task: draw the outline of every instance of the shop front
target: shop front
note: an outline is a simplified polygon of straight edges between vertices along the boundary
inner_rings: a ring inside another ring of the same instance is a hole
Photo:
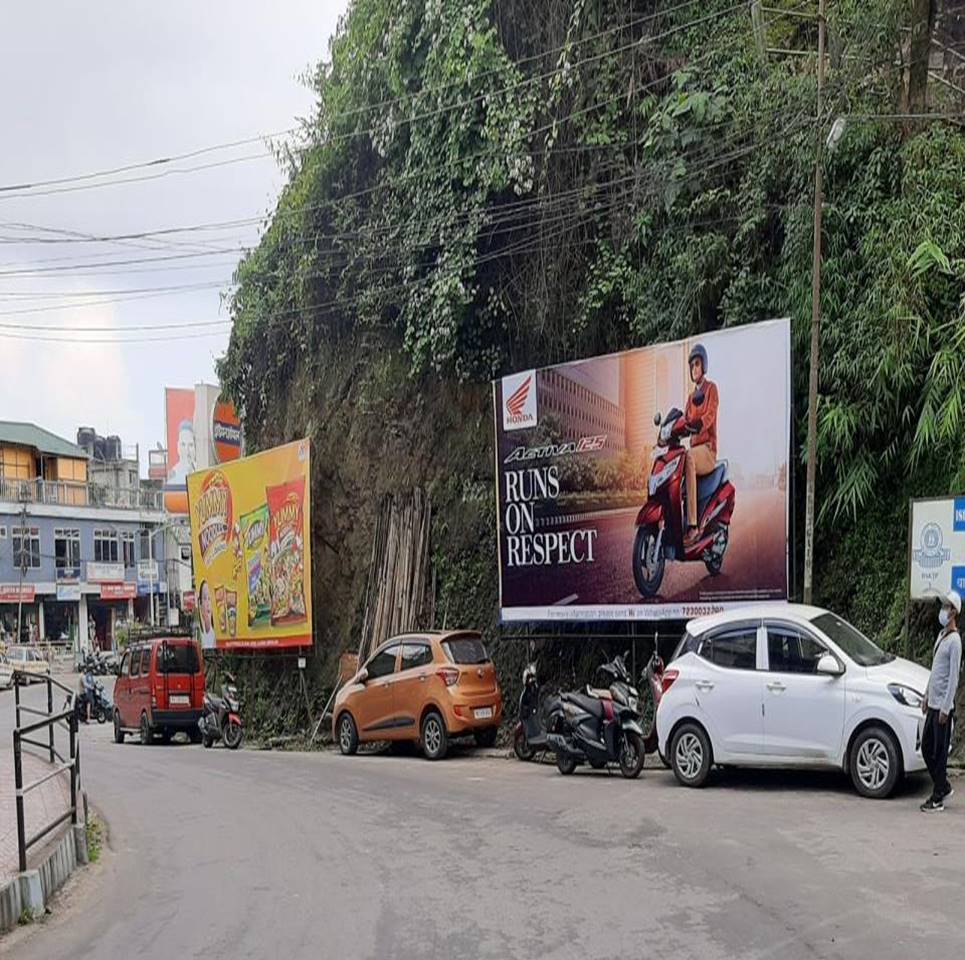
[[[90,645],[104,651],[116,650],[116,640],[118,628],[132,619],[133,613],[132,604],[137,592],[136,582],[124,580],[125,569],[123,563],[87,562],[87,581],[96,587],[97,592],[87,595],[88,635]]]
[[[22,643],[37,642],[42,635],[43,619],[43,607],[38,598],[35,584],[0,583],[0,639],[5,643]],[[17,637],[18,618],[20,625],[20,636]]]

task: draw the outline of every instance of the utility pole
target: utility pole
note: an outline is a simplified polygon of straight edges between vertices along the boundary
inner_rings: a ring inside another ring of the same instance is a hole
[[[20,551],[18,597],[18,609],[16,643],[21,643],[22,633],[22,601],[23,583],[26,572],[26,554],[24,549],[25,533],[25,526],[27,515],[26,488],[21,484],[21,495],[23,503],[21,514],[20,529]]]
[[[813,258],[812,269],[812,311],[810,335],[806,489],[805,546],[803,600],[807,605],[813,601],[813,572],[817,417],[821,308],[820,296],[821,285],[823,181],[822,130],[826,33],[825,0],[818,0],[817,114],[816,125]]]

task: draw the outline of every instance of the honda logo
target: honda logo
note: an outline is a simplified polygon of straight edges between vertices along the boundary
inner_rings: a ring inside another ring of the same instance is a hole
[[[502,381],[503,414],[503,429],[507,431],[537,426],[537,404],[536,371],[530,370],[504,377]]]

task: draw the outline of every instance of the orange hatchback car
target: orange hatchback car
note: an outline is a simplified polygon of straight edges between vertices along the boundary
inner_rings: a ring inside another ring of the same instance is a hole
[[[409,740],[419,742],[426,757],[436,761],[446,754],[450,737],[473,734],[478,746],[493,746],[502,716],[502,699],[493,666],[479,633],[467,631],[426,632],[394,637],[383,644],[337,694],[333,714],[333,735],[344,755],[355,754],[360,742]]]

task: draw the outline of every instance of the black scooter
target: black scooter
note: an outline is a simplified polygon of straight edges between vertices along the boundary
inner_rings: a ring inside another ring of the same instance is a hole
[[[204,696],[202,716],[198,722],[204,748],[210,748],[216,740],[222,740],[228,749],[238,749],[244,736],[240,715],[240,701],[233,677],[228,673],[228,682],[222,685],[220,697],[206,691]]]
[[[519,704],[519,720],[516,726],[514,738],[514,751],[518,759],[525,761],[532,760],[536,754],[549,749],[546,731],[540,717],[540,698],[536,663],[530,663],[524,670],[522,679],[523,683]],[[543,713],[551,712],[560,704],[557,696],[547,700]]]
[[[618,656],[598,669],[609,682],[608,690],[594,690],[588,686],[586,692],[564,693],[549,713],[547,743],[557,756],[557,765],[561,774],[569,775],[582,763],[588,763],[597,770],[617,761],[624,778],[637,778],[642,771],[646,753],[640,713],[639,694],[633,686],[625,664],[625,656]]]

